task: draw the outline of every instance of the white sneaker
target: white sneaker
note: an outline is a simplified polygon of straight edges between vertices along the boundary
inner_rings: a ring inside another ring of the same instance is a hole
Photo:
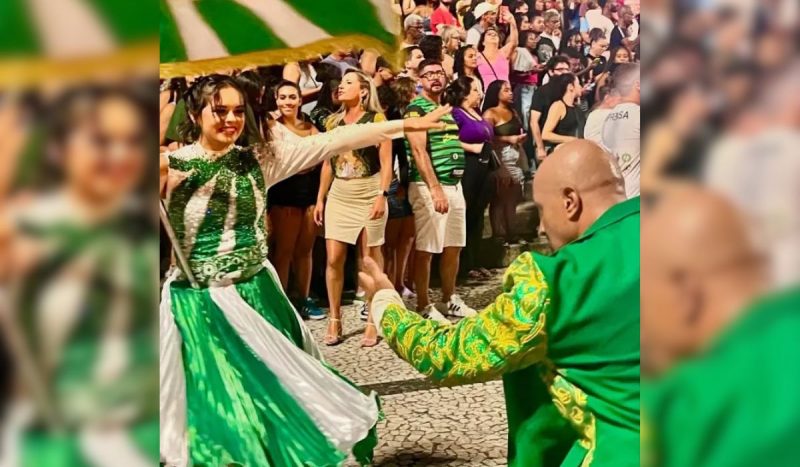
[[[422,316],[427,319],[431,319],[444,324],[452,324],[446,317],[439,312],[434,304],[430,304],[425,307],[421,313]]]
[[[412,291],[405,287],[403,287],[402,296],[403,299],[412,299],[416,298],[416,294]]]
[[[359,316],[362,321],[368,321],[368,313],[369,309],[367,301],[356,300],[352,303],[356,306]]]
[[[448,302],[445,306],[445,313],[448,315],[458,317],[468,317],[473,316],[477,314],[476,310],[470,308],[457,294],[453,294]]]

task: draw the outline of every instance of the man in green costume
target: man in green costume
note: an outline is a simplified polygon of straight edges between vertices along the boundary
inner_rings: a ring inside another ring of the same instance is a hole
[[[794,445],[800,425],[800,372],[792,370],[800,359],[797,337],[800,332],[800,288],[771,293],[767,265],[748,232],[748,224],[725,198],[700,187],[682,186],[661,192],[652,207],[646,211],[642,224],[642,363],[644,370],[642,400],[643,466],[773,466],[798,465]]]
[[[509,464],[521,466],[639,466],[639,198],[626,200],[623,179],[607,153],[591,141],[581,140],[564,144],[544,161],[537,173],[533,194],[541,216],[541,226],[556,253],[550,256],[524,252],[506,271],[502,293],[487,309],[452,326],[428,320],[406,310],[399,295],[373,262],[360,277],[367,291],[375,294],[372,311],[381,334],[397,353],[425,375],[443,381],[481,381],[503,376],[509,423]]]

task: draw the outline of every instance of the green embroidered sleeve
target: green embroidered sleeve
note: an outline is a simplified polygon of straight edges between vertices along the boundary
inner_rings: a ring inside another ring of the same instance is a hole
[[[413,365],[417,370],[434,379],[445,381],[482,381],[489,380],[506,372],[513,371],[540,362],[546,355],[546,318],[550,303],[548,286],[541,271],[537,267],[531,254],[527,253],[518,258],[508,269],[504,279],[503,293],[488,307],[475,316],[463,319],[455,325],[447,325],[426,319],[395,304],[389,305],[384,312],[380,323],[382,332],[388,344],[404,359]]]

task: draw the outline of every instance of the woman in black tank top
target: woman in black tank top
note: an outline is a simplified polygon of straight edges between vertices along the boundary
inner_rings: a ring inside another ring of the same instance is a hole
[[[297,309],[304,318],[321,319],[325,317],[324,312],[318,308],[309,296],[313,262],[312,255],[317,229],[313,215],[320,179],[320,165],[295,175],[271,187],[267,196],[270,246],[269,253],[270,260],[275,266],[284,290],[290,291],[288,284],[290,268],[294,271],[296,296],[293,300]],[[309,136],[318,133],[313,124],[299,111],[302,104],[301,91],[296,83],[285,81],[279,84],[275,91],[275,97],[280,115],[279,119],[268,121],[269,130],[275,139]]]
[[[580,138],[584,119],[582,113],[575,104],[583,90],[578,79],[574,74],[569,73],[552,78],[556,91],[553,95],[560,96],[559,100],[555,101],[548,110],[547,119],[542,131],[542,135],[548,155],[557,145]]]
[[[492,174],[495,181],[495,191],[490,203],[489,210],[493,236],[507,244],[520,240],[514,231],[516,220],[516,207],[522,199],[523,193],[524,172],[518,163],[527,159],[523,155],[522,144],[527,137],[522,126],[521,120],[517,115],[513,106],[513,94],[509,82],[495,81],[489,87],[484,103],[483,118],[494,126],[494,134],[492,148],[500,167]]]

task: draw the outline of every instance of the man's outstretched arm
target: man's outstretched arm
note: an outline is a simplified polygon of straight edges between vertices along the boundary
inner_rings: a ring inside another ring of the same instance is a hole
[[[504,292],[488,307],[473,317],[466,318],[453,325],[447,325],[423,318],[418,314],[405,309],[402,300],[393,288],[380,290],[375,295],[372,302],[372,312],[379,331],[394,350],[420,372],[436,380],[449,381],[483,381],[542,361],[546,354],[546,323],[550,300],[548,284],[529,253],[520,257],[509,267],[504,279]]]

